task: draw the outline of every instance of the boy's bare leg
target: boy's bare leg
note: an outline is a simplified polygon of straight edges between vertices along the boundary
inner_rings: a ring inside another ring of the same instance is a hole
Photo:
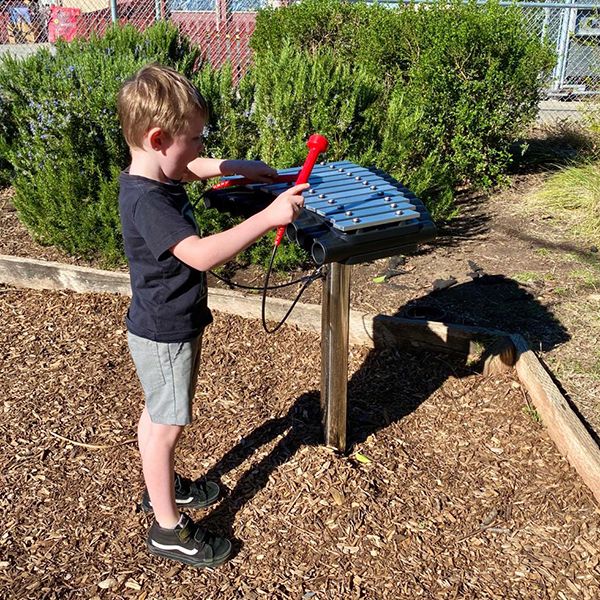
[[[176,444],[183,429],[183,426],[156,424],[151,421],[145,407],[138,426],[138,443],[141,455],[143,472],[146,485],[152,504],[156,520],[162,528],[173,528],[179,520],[180,514],[175,502],[174,479],[174,452]]]
[[[148,412],[145,406],[139,420],[137,432],[138,436],[138,446],[141,456],[143,456],[145,446],[150,434],[151,428],[152,423]]]

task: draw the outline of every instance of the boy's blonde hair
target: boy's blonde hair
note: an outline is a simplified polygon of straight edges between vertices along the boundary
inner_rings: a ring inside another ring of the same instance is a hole
[[[200,114],[206,119],[208,115],[208,106],[201,94],[183,75],[168,67],[158,64],[152,64],[144,67],[134,75],[125,81],[118,94],[117,107],[124,137],[130,148],[142,148],[144,135],[153,127],[159,127],[171,135],[178,135],[186,129],[194,117]]]

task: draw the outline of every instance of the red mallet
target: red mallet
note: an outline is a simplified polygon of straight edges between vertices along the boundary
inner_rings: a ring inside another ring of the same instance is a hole
[[[320,154],[326,151],[328,147],[328,140],[324,136],[317,134],[312,134],[307,141],[307,146],[309,150],[307,157],[301,170],[294,184],[295,185],[307,183],[313,168]],[[278,246],[281,243],[286,227],[284,226],[278,228],[274,246]]]

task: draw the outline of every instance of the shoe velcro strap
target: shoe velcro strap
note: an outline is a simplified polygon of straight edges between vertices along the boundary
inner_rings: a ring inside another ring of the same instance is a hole
[[[213,542],[214,544],[214,536],[209,532],[203,528],[197,527],[194,537],[199,546],[199,552],[201,556],[205,559],[210,560],[214,557]]]

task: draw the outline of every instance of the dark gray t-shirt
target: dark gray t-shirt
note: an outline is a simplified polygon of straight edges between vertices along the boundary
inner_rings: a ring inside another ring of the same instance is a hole
[[[194,269],[179,260],[168,249],[186,238],[197,233],[193,212],[184,187],[178,182],[164,183],[123,172],[120,176],[119,206],[125,250],[129,264],[132,293],[132,298],[126,321],[128,330],[135,335],[159,342],[181,342],[193,339],[202,333],[204,327],[213,320],[207,305],[207,286],[205,273]]]

